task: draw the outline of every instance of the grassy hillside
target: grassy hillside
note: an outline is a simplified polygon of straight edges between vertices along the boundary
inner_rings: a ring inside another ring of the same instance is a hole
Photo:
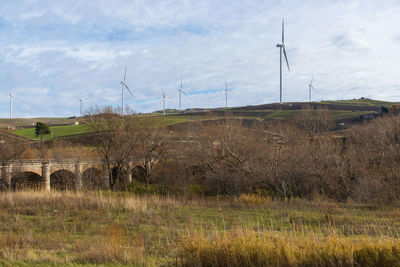
[[[317,111],[319,108],[331,110],[334,119],[338,121],[358,119],[360,115],[378,112],[380,106],[389,106],[396,103],[383,101],[367,99],[340,100],[307,103],[284,103],[282,106],[276,103],[253,106],[236,107],[224,109],[219,108],[215,109],[195,109],[185,110],[182,114],[174,113],[177,110],[169,110],[171,113],[165,116],[155,113],[139,115],[142,119],[159,126],[167,126],[200,120],[212,120],[222,118],[227,114],[235,118],[241,118],[256,119],[260,118],[268,120],[279,119],[290,119],[298,117],[304,108],[310,107]],[[0,127],[5,127],[10,125],[19,126],[30,126],[38,120],[50,125],[55,124],[67,124],[73,121],[79,121],[81,118],[33,118],[31,119],[0,119]],[[89,131],[88,127],[84,125],[67,125],[63,126],[51,126],[52,134],[44,137],[46,139],[85,133]],[[15,135],[35,140],[40,139],[35,136],[33,128],[26,129],[18,129],[14,131]]]
[[[66,136],[80,134],[89,132],[89,127],[85,124],[79,124],[81,125],[76,125],[54,126],[50,126],[50,128],[51,134],[45,135],[43,137],[44,140],[48,140],[48,139]],[[38,138],[35,134],[35,128],[22,128],[13,131],[15,135],[35,140],[40,140],[40,135]]]
[[[320,102],[320,103],[327,104],[349,105],[355,105],[374,106],[386,106],[386,107],[390,106],[394,104],[398,104],[398,102],[392,102],[377,100],[369,99],[365,98],[363,99],[359,99],[339,100],[325,100]]]

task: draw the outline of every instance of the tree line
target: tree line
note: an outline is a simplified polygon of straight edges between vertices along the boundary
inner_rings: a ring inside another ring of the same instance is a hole
[[[162,121],[158,118],[128,115],[121,118],[115,110],[107,108],[90,113],[88,124],[92,130],[95,143],[94,149],[104,160],[108,174],[110,189],[115,190],[129,189],[131,185],[126,185],[126,175],[133,169],[133,183],[140,183],[146,186],[158,185],[164,188],[189,188],[195,186],[202,195],[239,195],[243,193],[255,193],[278,198],[305,198],[310,199],[321,197],[339,201],[351,201],[367,203],[397,203],[400,197],[400,116],[385,116],[340,132],[330,131],[335,125],[332,114],[327,110],[317,110],[305,109],[293,120],[281,121],[262,120],[244,121],[227,115],[223,119],[193,122],[171,129],[161,125]],[[23,146],[2,141],[0,145],[0,159],[4,165],[8,160],[20,157],[27,150]],[[64,147],[59,146],[59,151],[66,151]]]
[[[164,186],[202,186],[204,194],[214,195],[221,194],[238,195],[242,193],[257,193],[279,198],[308,198],[323,197],[339,201],[373,202],[386,203],[399,201],[400,194],[400,118],[396,116],[389,116],[377,119],[338,133],[328,131],[335,125],[329,110],[316,111],[306,109],[293,121],[273,121],[255,120],[250,125],[241,120],[228,117],[206,123],[199,121],[184,126],[171,137],[165,128],[158,125],[157,120],[145,119],[135,116],[127,116],[122,119],[113,112],[92,116],[91,124],[100,140],[99,150],[109,167],[111,188],[115,188],[131,161],[140,162],[140,168],[135,171],[135,179],[146,184],[160,184]],[[116,165],[118,171],[113,173],[112,167]]]

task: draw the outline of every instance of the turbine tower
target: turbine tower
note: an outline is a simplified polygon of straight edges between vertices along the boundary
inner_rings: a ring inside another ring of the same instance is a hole
[[[309,101],[311,104],[312,100],[312,89],[316,94],[316,91],[312,84],[313,82],[313,76],[312,79],[308,85],[309,89]]]
[[[14,97],[13,92],[12,82],[10,82],[10,84],[11,94],[9,95],[10,99],[10,119],[12,119],[12,101]]]
[[[178,89],[179,95],[179,110],[181,113],[181,99],[182,93],[186,96],[188,95],[183,91],[183,87],[182,76],[181,79],[180,89]]]
[[[127,65],[125,67],[124,77],[122,82],[121,80],[121,85],[122,89],[121,87],[122,99],[122,116],[124,116],[124,89],[126,88],[131,95],[133,96],[133,94],[127,85],[125,81],[126,81]]]
[[[282,43],[279,43],[275,46],[279,48],[280,48],[280,104],[282,104],[282,52],[283,52],[286,62],[288,70],[290,71],[290,69],[289,65],[285,48],[284,39],[284,18],[282,18]]]

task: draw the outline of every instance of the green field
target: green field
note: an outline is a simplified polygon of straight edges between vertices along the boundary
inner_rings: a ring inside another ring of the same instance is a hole
[[[43,135],[43,140],[48,140],[48,139],[60,137],[86,133],[90,131],[89,126],[85,124],[79,124],[81,125],[76,125],[54,126],[50,126],[50,128],[51,134],[45,135]],[[14,130],[14,134],[20,136],[31,139],[36,140],[40,140],[40,136],[36,136],[35,133],[35,128],[22,128],[24,129],[20,129]]]
[[[47,140],[60,137],[82,134],[90,132],[90,127],[86,124],[81,124],[79,125],[50,126],[51,134],[43,135],[43,140]],[[147,121],[151,124],[162,126],[168,126],[181,123],[193,121],[201,119],[200,117],[171,115],[169,116],[146,116],[142,118]],[[22,128],[12,131],[15,135],[27,138],[34,140],[40,140],[40,136],[35,136],[35,128]]]

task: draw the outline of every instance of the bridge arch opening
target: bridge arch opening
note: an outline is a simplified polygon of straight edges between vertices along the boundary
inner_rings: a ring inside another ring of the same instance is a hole
[[[143,166],[141,165],[137,165],[131,170],[132,174],[132,180],[135,181],[141,182],[145,182],[144,175],[145,177],[145,170]]]
[[[114,184],[114,188],[117,189],[122,189],[126,187],[126,179],[128,175],[128,170],[122,169],[118,167],[114,167],[112,170],[111,175],[112,173],[112,183]]]
[[[91,167],[93,168],[89,168],[82,173],[82,180],[83,188],[87,190],[95,190],[104,189],[104,179],[103,177],[104,175],[102,171],[96,168]]]
[[[11,186],[12,190],[37,189],[35,190],[37,190],[41,189],[43,185],[43,177],[34,172],[28,171],[24,171],[26,172],[20,172],[11,177]]]
[[[58,170],[54,172],[50,175],[50,185],[52,189],[59,190],[75,190],[76,188],[76,178],[74,174],[70,171],[62,169],[63,170]]]

